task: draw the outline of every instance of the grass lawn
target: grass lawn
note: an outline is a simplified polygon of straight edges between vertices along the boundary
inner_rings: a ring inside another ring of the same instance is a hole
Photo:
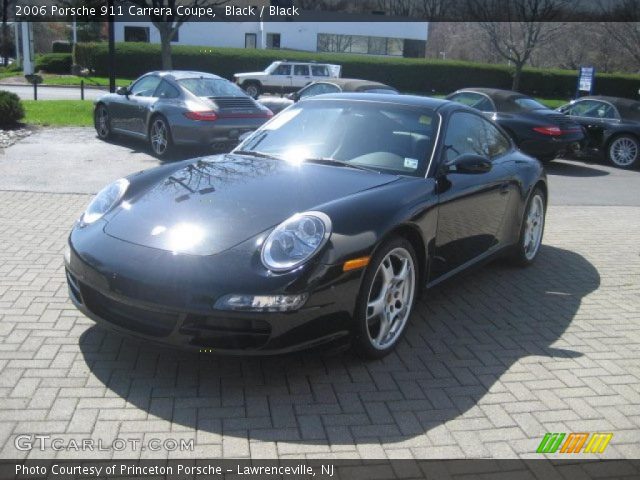
[[[79,86],[81,81],[84,80],[86,86],[109,86],[109,81],[108,77],[82,77],[71,75],[63,75],[43,74],[43,83],[46,85],[68,85]],[[132,80],[124,79],[116,79],[116,86],[126,86],[130,84]]]
[[[51,126],[93,126],[92,114],[93,110],[93,101],[71,100],[42,100],[38,101],[28,100],[22,100],[25,111],[25,117],[23,121],[28,124]]]
[[[43,84],[46,85],[73,86],[80,86],[80,82],[84,80],[86,86],[101,86],[108,87],[109,83],[109,79],[106,77],[82,77],[71,75],[65,75],[43,74]],[[24,77],[18,72],[4,72],[0,71],[0,79],[4,79],[10,77],[18,77],[19,79],[24,81]],[[124,79],[116,79],[116,86],[126,86],[130,84],[132,80]]]

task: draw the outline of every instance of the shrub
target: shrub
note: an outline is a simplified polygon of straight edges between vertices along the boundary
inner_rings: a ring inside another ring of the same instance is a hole
[[[389,84],[402,91],[422,94],[449,93],[457,89],[472,86],[510,89],[512,81],[512,71],[508,66],[456,61],[447,61],[417,58],[405,58],[274,50],[219,48],[176,45],[172,47],[174,68],[211,72],[231,80],[234,73],[264,69],[272,61],[281,59],[326,62],[341,64],[344,77],[364,78]],[[521,91],[535,96],[564,98],[574,96],[577,81],[577,72],[564,70],[528,68],[524,70],[521,82]],[[145,43],[117,43],[116,48],[116,75],[125,78],[134,78],[146,72],[161,69],[160,45]],[[597,74],[595,87],[596,93],[635,98],[640,79],[638,75]],[[79,43],[76,48],[77,63],[101,76],[108,75],[108,47],[106,43]]]
[[[50,54],[39,55],[36,59],[35,66],[37,71],[43,71],[47,73],[62,74],[68,74],[70,73],[72,61],[71,54],[65,53],[48,53]]]
[[[15,124],[23,118],[25,113],[21,102],[18,96],[11,92],[0,90],[0,126],[10,126]]]
[[[55,53],[71,53],[72,51],[72,45],[70,42],[66,41],[61,41],[57,40],[59,41],[54,41],[52,44],[52,52]]]

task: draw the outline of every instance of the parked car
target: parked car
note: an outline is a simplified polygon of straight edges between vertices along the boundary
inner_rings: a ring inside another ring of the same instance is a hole
[[[127,176],[107,186],[93,199],[72,230],[65,262],[70,298],[80,311],[104,326],[151,341],[218,353],[275,353],[302,349],[351,337],[353,346],[366,357],[383,357],[399,343],[422,287],[431,287],[472,266],[499,255],[509,255],[519,265],[531,265],[540,251],[548,189],[542,164],[519,151],[503,131],[477,111],[452,102],[416,96],[369,94],[330,94],[305,99],[275,117],[228,154],[173,163]]]
[[[559,112],[569,116],[572,120],[582,125],[587,133],[583,147],[585,152],[603,154],[612,165],[625,169],[630,169],[640,164],[640,101],[608,96],[587,96],[571,102],[558,108]]]
[[[584,133],[580,125],[550,109],[532,98],[514,91],[486,88],[469,88],[456,91],[445,98],[478,109],[490,117],[512,136],[518,147],[524,152],[537,158],[542,161],[550,161],[567,151],[575,149],[584,138]]]
[[[398,94],[399,92],[394,88],[381,83],[367,80],[343,78],[333,78],[314,82],[293,93],[285,97],[271,96],[262,97],[258,100],[275,114],[301,99],[321,94],[347,92],[374,93]]]
[[[209,146],[219,150],[229,150],[238,143],[240,135],[254,130],[274,114],[248,96],[234,84],[218,76],[202,72],[180,71],[157,71],[143,75],[127,87],[120,87],[115,94],[106,94],[96,101],[94,112],[95,127],[99,137],[106,140],[114,134],[121,134],[147,140],[154,154],[160,157],[166,157],[176,145]]]
[[[341,69],[339,65],[317,63],[313,62],[292,62],[283,60],[272,62],[263,72],[234,73],[234,81],[244,89],[249,96],[256,98],[263,92],[281,93],[292,92],[316,80],[339,77]]]

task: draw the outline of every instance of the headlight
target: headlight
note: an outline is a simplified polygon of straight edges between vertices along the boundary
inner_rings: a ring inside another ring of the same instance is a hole
[[[121,178],[102,189],[92,200],[81,217],[81,222],[84,224],[90,224],[99,219],[116,205],[121,199],[125,193],[129,185],[129,181],[127,179]]]
[[[331,233],[331,221],[326,214],[319,212],[305,212],[291,217],[276,227],[269,235],[263,244],[261,256],[263,264],[272,271],[283,271],[290,270],[302,264],[311,258],[327,241]]]

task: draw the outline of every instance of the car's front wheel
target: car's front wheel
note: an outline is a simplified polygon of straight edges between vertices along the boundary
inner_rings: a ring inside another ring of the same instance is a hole
[[[109,115],[106,106],[101,104],[96,107],[94,115],[94,125],[99,138],[103,140],[106,140],[110,138],[112,134]]]
[[[370,263],[364,276],[358,299],[354,337],[354,346],[358,353],[367,358],[380,358],[391,352],[397,344],[405,330],[415,302],[417,281],[418,277],[416,255],[412,246],[405,238],[395,237],[380,247]]]
[[[527,205],[522,223],[519,241],[513,256],[514,263],[521,266],[527,266],[533,263],[539,252],[544,231],[546,207],[546,198],[541,188],[537,187],[532,194]]]
[[[640,144],[637,138],[630,135],[619,135],[610,142],[607,149],[607,157],[610,163],[616,167],[626,169],[630,169],[639,163],[640,157]]]
[[[172,146],[172,141],[170,129],[166,120],[162,116],[157,116],[152,119],[149,134],[149,140],[151,149],[156,156],[160,158],[166,158],[170,153]]]

